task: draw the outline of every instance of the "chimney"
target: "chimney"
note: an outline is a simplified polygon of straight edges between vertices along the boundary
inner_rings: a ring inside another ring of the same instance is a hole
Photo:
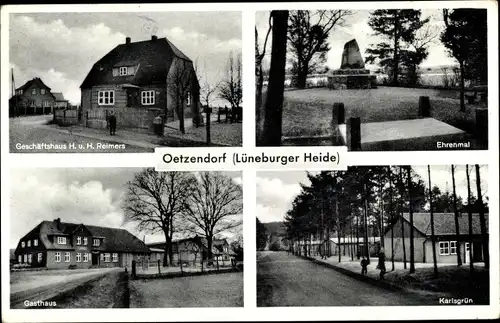
[[[58,219],[54,219],[54,223],[56,224],[56,228],[59,229],[60,229],[60,224],[61,222],[60,218],[56,218]]]
[[[126,37],[126,44],[130,44],[131,42],[131,38],[130,37]]]
[[[156,35],[152,35],[151,40],[154,41],[158,39],[158,38]]]

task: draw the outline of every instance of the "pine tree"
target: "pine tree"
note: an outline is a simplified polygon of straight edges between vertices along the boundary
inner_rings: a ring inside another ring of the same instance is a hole
[[[421,11],[410,9],[382,9],[371,12],[368,24],[375,32],[375,35],[381,36],[386,40],[376,45],[373,45],[365,51],[369,55],[365,58],[366,63],[374,63],[376,60],[383,68],[390,69],[392,73],[392,85],[399,85],[399,81],[400,70],[402,63],[409,64],[419,64],[425,57],[421,51],[411,51],[409,44],[414,43],[416,37],[417,31],[429,21],[428,18],[421,21]]]

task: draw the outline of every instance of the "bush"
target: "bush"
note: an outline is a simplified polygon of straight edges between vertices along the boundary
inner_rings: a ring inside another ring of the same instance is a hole
[[[30,264],[26,263],[17,263],[19,264],[14,264],[12,267],[15,269],[30,268],[31,266]]]
[[[78,267],[76,265],[72,264],[73,265],[69,265],[68,268],[69,269],[75,269]]]

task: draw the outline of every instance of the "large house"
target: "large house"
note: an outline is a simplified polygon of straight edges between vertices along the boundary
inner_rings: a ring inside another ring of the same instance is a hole
[[[56,104],[56,98],[49,87],[39,78],[34,78],[28,81],[23,85],[15,90],[14,96],[9,101],[9,111],[11,116],[39,114],[45,114],[52,113],[53,109]]]
[[[391,231],[394,230],[394,259],[397,261],[402,261],[404,257],[403,250],[403,233],[404,237],[406,256],[409,261],[410,249],[410,230],[413,230],[414,238],[415,262],[429,263],[433,262],[430,213],[414,213],[413,218],[413,228],[411,227],[409,219],[409,214],[405,213],[391,226],[387,230],[384,236],[384,244],[386,259],[390,259],[392,254],[391,243]],[[457,263],[457,255],[459,252],[463,263],[470,263],[469,224],[469,218],[467,213],[460,213],[458,220],[459,226],[459,236],[457,237],[456,233],[454,213],[434,213],[434,224],[436,255],[438,263]],[[478,214],[472,214],[472,255],[474,263],[484,261],[484,258],[481,241],[481,234],[480,219]],[[486,214],[486,228],[488,231],[488,214]]]
[[[150,40],[144,41],[132,42],[130,37],[127,37],[125,43],[118,45],[102,58],[96,62],[81,85],[81,102],[83,121],[89,127],[106,127],[105,117],[113,110],[117,118],[117,126],[151,129],[155,117],[161,116],[164,122],[178,121],[182,111],[185,118],[192,118],[195,124],[200,120],[199,85],[192,61],[172,43],[166,38],[159,38],[152,36]]]
[[[196,236],[188,238],[172,241],[173,264],[177,264],[181,262],[184,264],[195,265],[203,261],[208,260],[208,248],[206,239],[197,235]],[[230,250],[229,245],[226,239],[214,239],[212,243],[212,249],[213,261],[219,261],[223,262],[230,261],[235,254]],[[152,251],[150,261],[156,261],[160,260],[162,263],[164,256],[165,242],[161,242],[157,243],[151,243],[147,245]]]
[[[101,227],[82,224],[64,223],[59,218],[52,221],[43,221],[27,234],[21,238],[14,253],[16,262],[20,264],[29,264],[33,267],[44,267],[50,269],[77,268],[106,267],[131,267],[132,260],[142,259],[151,253],[150,249],[139,239],[124,229]]]

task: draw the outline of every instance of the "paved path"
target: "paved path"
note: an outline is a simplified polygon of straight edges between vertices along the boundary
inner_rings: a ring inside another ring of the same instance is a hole
[[[387,290],[355,279],[307,260],[282,252],[258,252],[257,257],[257,306],[394,306],[435,304],[435,300]]]

